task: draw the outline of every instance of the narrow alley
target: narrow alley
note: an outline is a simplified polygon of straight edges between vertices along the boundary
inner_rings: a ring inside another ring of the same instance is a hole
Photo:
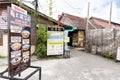
[[[104,58],[102,56],[94,55],[87,53],[84,51],[80,51],[73,49],[71,51],[71,58],[63,59],[64,58],[59,59],[45,60],[37,60],[32,62],[32,65],[37,66],[41,66],[42,68],[42,80],[120,80],[120,73],[119,75],[120,69],[120,63],[118,62],[116,63],[115,61]],[[37,73],[28,80],[38,80],[38,73]],[[33,70],[28,70],[23,72],[22,77],[26,76],[28,73],[29,72]],[[0,65],[0,71],[4,70],[4,69],[7,65],[3,63],[3,64],[4,65]],[[1,61],[3,60],[0,60],[0,62]],[[0,80],[2,80],[1,78]],[[1,64],[1,62],[0,63]]]

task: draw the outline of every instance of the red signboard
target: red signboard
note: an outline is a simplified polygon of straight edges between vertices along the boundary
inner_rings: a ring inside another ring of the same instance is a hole
[[[19,12],[23,14],[26,14],[27,16],[27,11],[13,4],[11,6],[12,9]]]
[[[30,22],[31,24],[30,20],[31,22],[30,16],[26,14],[26,11],[16,6],[18,10],[19,9],[23,10],[21,11],[17,11],[16,8],[10,8],[9,6],[8,10],[9,14],[8,16],[9,24],[9,28],[8,26],[9,30],[9,74],[10,76],[14,76],[20,73],[24,70],[28,68],[30,65],[30,48],[31,50],[30,37],[31,34],[30,29]]]

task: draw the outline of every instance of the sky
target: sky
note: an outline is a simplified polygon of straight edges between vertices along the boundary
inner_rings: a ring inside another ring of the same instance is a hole
[[[52,6],[53,8],[52,13],[53,11],[52,17],[57,20],[58,19],[58,15],[62,14],[62,12],[77,16],[85,18],[83,17],[87,17],[88,2],[90,2],[90,12],[89,17],[91,17],[91,16],[107,20],[109,20],[110,14],[110,6],[112,1],[112,16],[111,20],[114,22],[120,23],[120,0],[53,0],[53,6]],[[39,11],[47,15],[49,15],[49,0],[38,0],[39,2],[38,1],[39,7]],[[31,3],[26,3],[29,5],[34,8],[33,5],[29,4]],[[30,0],[24,0],[27,1],[32,1]]]

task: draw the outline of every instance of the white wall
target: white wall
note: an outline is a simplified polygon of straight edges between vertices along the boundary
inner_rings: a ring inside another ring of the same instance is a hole
[[[3,34],[3,46],[0,46],[0,55],[3,56],[8,56],[8,34]]]
[[[3,46],[0,46],[0,55],[6,57],[8,56],[8,34],[3,34]],[[35,45],[31,45],[31,54],[33,54],[35,50]]]
[[[33,54],[35,50],[35,45],[31,45],[31,54]]]

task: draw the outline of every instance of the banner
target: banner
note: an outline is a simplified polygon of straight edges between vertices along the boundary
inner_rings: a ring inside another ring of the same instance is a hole
[[[8,26],[9,30],[9,56],[8,54],[9,58],[9,74],[10,76],[14,76],[18,74],[29,67],[30,65],[30,48],[31,50],[30,37],[31,33],[30,32],[30,26],[31,20],[29,15],[25,14],[21,11],[22,12],[13,9],[9,7],[8,9],[9,17],[8,15],[9,20],[8,18],[9,22],[9,28]],[[19,9],[21,8],[19,7],[18,7]],[[21,10],[23,10],[22,8]]]
[[[64,35],[63,28],[58,29],[56,28],[49,27],[48,30],[49,37],[47,41],[47,55],[59,55],[63,54],[63,51],[64,47],[63,49],[64,45]]]

